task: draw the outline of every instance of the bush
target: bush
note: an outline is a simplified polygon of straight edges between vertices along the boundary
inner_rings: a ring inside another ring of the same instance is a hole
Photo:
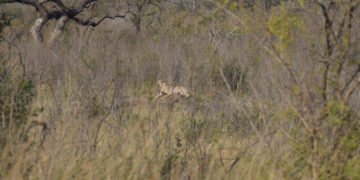
[[[26,124],[29,118],[31,109],[31,103],[34,97],[34,86],[32,80],[28,78],[19,76],[14,73],[12,67],[8,63],[8,61],[2,58],[0,61],[0,111],[1,115],[0,118],[0,122],[2,130],[0,132],[2,137],[4,137],[4,133],[9,132],[6,130],[10,130],[10,132],[16,132],[22,125]],[[4,139],[2,139],[0,144],[6,144]]]

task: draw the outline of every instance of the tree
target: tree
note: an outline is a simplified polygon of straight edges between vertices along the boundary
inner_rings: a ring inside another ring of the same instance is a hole
[[[53,31],[48,41],[49,44],[53,43],[56,39],[62,35],[64,30],[64,26],[71,20],[76,23],[83,26],[90,26],[95,27],[102,23],[106,19],[124,18],[131,12],[127,9],[123,14],[117,14],[109,15],[111,14],[106,14],[101,17],[97,18],[91,16],[86,19],[80,18],[79,15],[84,13],[83,12],[87,9],[93,5],[100,0],[83,0],[77,1],[76,5],[72,6],[68,5],[62,0],[1,0],[0,3],[19,3],[23,5],[28,5],[34,7],[37,13],[37,18],[34,23],[30,29],[30,31],[35,40],[41,42],[43,41],[42,30],[45,24],[51,19],[55,19],[57,22]],[[56,8],[51,8],[50,4],[51,5]]]
[[[165,0],[127,0],[127,3],[130,10],[129,13],[133,15],[134,19],[133,22],[136,28],[136,31],[139,32],[141,31],[141,27],[142,17],[146,16],[150,16],[156,14],[157,11],[161,9],[160,2]],[[146,12],[149,10],[150,10],[150,12]]]
[[[290,2],[286,4],[281,4],[268,19],[266,31],[269,33],[267,37],[252,31],[246,31],[249,38],[255,39],[259,46],[263,48],[282,68],[283,72],[278,72],[278,78],[270,77],[273,84],[278,90],[282,98],[287,101],[288,107],[284,112],[287,120],[294,120],[294,128],[290,131],[293,136],[288,136],[294,139],[294,150],[297,155],[295,164],[296,170],[291,170],[289,175],[293,179],[297,172],[301,178],[306,174],[311,174],[311,179],[357,179],[359,170],[358,166],[353,166],[354,162],[358,162],[359,156],[358,152],[359,147],[360,129],[358,110],[352,104],[354,95],[360,87],[359,32],[359,14],[360,2],[351,0],[341,1],[322,1],[306,1]],[[305,30],[304,19],[299,13],[313,13],[309,17],[317,18],[322,25],[319,36],[306,43],[296,40],[304,40],[304,34],[300,33]],[[232,12],[229,4],[218,7],[215,12],[221,10],[239,23],[239,28],[249,26],[247,22],[242,19],[240,15]],[[301,50],[300,45],[306,47],[307,51],[297,54]],[[223,76],[225,83],[229,84],[227,78]],[[228,90],[231,95],[231,89],[229,85]],[[282,76],[285,71],[287,78]],[[302,67],[300,65],[309,64]]]
[[[358,169],[349,166],[346,164],[356,158],[356,151],[359,147],[355,140],[359,138],[360,128],[356,111],[351,105],[350,98],[360,85],[360,62],[357,58],[359,50],[358,45],[358,38],[357,17],[356,10],[360,7],[360,2],[349,0],[340,2],[334,1],[317,1],[309,6],[319,10],[323,21],[323,28],[325,42],[321,48],[324,55],[313,56],[311,60],[313,64],[309,69],[313,68],[310,74],[305,74],[299,71],[295,65],[295,61],[290,55],[292,51],[287,49],[293,40],[290,36],[290,27],[297,24],[298,17],[288,10],[284,10],[278,14],[274,14],[270,19],[268,24],[271,34],[278,36],[277,44],[271,44],[267,51],[274,56],[277,61],[280,62],[289,75],[293,92],[299,103],[293,103],[289,100],[290,109],[295,114],[302,124],[302,132],[305,132],[307,138],[301,139],[299,135],[295,136],[301,143],[296,145],[299,150],[303,153],[299,159],[303,162],[306,157],[310,157],[308,162],[311,172],[312,179],[316,179],[320,178],[325,179],[351,179],[351,172],[358,172]],[[290,98],[283,95],[286,99]]]

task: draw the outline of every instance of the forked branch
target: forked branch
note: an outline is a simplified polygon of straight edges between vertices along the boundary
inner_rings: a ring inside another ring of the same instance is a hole
[[[102,23],[105,19],[109,19],[124,18],[128,15],[129,11],[128,9],[124,14],[105,15],[99,18],[92,16],[84,20],[77,16],[92,4],[101,0],[81,0],[78,4],[73,7],[68,6],[64,4],[62,0],[1,0],[0,3],[18,3],[31,6],[35,8],[38,13],[38,17],[33,25],[30,29],[31,34],[36,41],[41,42],[43,41],[42,30],[45,24],[51,19],[56,19],[57,22],[53,31],[48,41],[49,44],[51,44],[59,37],[63,34],[63,30],[65,25],[71,20],[76,23],[83,26],[91,26],[95,27]],[[49,9],[48,6],[45,6],[46,3],[52,3],[57,9]],[[92,20],[97,19],[99,20]]]
[[[317,4],[321,9],[323,16],[325,20],[324,24],[324,28],[326,35],[326,52],[327,59],[324,63],[324,71],[322,75],[321,86],[321,92],[322,96],[325,101],[327,100],[328,80],[330,79],[330,75],[334,77],[333,81],[334,95],[337,100],[342,101],[347,100],[352,93],[349,93],[353,86],[350,87],[351,84],[356,84],[355,80],[358,74],[358,70],[354,73],[352,75],[349,80],[342,85],[341,81],[345,63],[346,63],[348,53],[351,47],[352,26],[354,15],[355,10],[360,6],[360,2],[354,3],[350,1],[348,6],[343,14],[343,18],[338,25],[339,29],[335,35],[333,28],[334,16],[331,20],[330,15],[331,11],[330,4],[327,8],[325,4],[318,1]],[[334,67],[335,72],[331,73],[329,70]],[[344,43],[338,42],[342,39],[344,39]]]

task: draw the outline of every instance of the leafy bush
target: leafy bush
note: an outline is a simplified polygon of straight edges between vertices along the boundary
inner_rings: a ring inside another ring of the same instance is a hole
[[[32,80],[28,78],[24,77],[18,76],[14,72],[12,67],[8,63],[8,61],[2,58],[0,61],[0,111],[1,115],[0,118],[0,122],[2,130],[0,133],[2,133],[1,137],[4,137],[4,133],[9,132],[6,130],[10,130],[10,132],[16,132],[22,125],[26,124],[29,118],[31,111],[31,103],[34,97],[34,85]],[[1,145],[6,143],[3,138]]]

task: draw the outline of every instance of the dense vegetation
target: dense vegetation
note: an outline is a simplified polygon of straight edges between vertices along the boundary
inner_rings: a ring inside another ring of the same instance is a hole
[[[0,8],[0,179],[360,179],[360,91],[360,0],[335,1],[331,0],[306,1],[254,0],[105,0],[94,1],[52,0],[47,1],[25,0],[1,0]],[[159,90],[156,84],[157,79],[162,79],[173,85],[181,85],[189,88],[191,96],[187,98],[171,97],[156,103],[152,101]],[[46,20],[39,24],[39,17]]]

